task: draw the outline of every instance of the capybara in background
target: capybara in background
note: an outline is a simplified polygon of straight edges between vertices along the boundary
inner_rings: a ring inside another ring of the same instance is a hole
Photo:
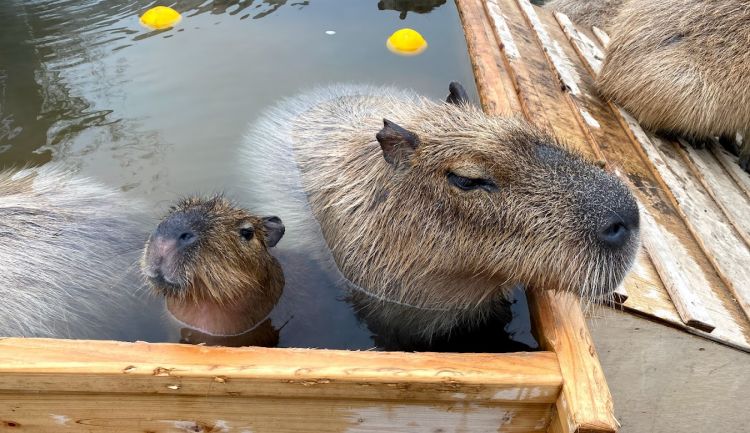
[[[133,313],[132,306],[140,303],[136,296],[140,280],[137,267],[139,251],[146,237],[145,225],[142,220],[143,209],[132,200],[89,179],[66,173],[60,166],[49,166],[5,171],[0,174],[0,310],[0,336],[79,338],[124,338],[116,318]]]
[[[744,134],[744,144],[737,150],[742,168],[750,172],[750,59],[750,1],[740,0],[651,1],[647,0],[628,0],[611,24],[611,39],[606,58],[597,80],[599,89],[603,96],[617,103],[635,116],[642,125],[650,129],[684,136],[695,142],[718,136],[725,137],[722,143],[733,143],[737,132]]]
[[[595,26],[610,32],[612,23],[619,9],[626,0],[551,0],[544,3],[544,8],[563,13],[569,17],[574,22],[590,27]]]
[[[278,342],[278,332],[271,324],[270,314],[280,299],[284,286],[284,276],[278,261],[269,253],[268,248],[274,247],[284,234],[284,224],[276,217],[258,217],[232,203],[222,195],[209,198],[187,198],[175,204],[150,237],[145,248],[141,264],[142,270],[152,288],[166,299],[167,310],[180,328],[182,342],[232,346],[275,346]]]
[[[454,82],[447,102],[428,100],[409,91],[385,87],[334,84],[287,100],[266,112],[245,137],[242,165],[254,203],[269,205],[284,221],[288,231],[284,248],[302,252],[331,267],[351,291],[357,308],[376,333],[387,325],[389,334],[397,337],[402,349],[429,347],[433,339],[480,326],[504,308],[505,297],[519,282],[531,288],[574,292],[588,300],[610,293],[625,278],[639,245],[639,209],[629,190],[614,176],[566,149],[553,137],[526,122],[512,118],[489,116],[467,103],[464,89]]]

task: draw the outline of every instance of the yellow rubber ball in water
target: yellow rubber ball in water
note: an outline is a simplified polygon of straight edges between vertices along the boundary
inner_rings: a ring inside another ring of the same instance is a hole
[[[402,55],[417,55],[423,52],[427,49],[428,45],[426,41],[420,33],[410,28],[406,28],[395,31],[388,39],[386,45],[391,52]]]
[[[182,17],[179,12],[169,7],[163,6],[157,6],[146,11],[140,18],[140,23],[144,26],[153,29],[163,29],[171,27],[179,23]]]

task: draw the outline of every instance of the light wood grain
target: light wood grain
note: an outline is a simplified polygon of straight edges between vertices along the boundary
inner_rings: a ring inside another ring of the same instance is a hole
[[[544,432],[549,421],[551,406],[547,404],[485,404],[459,401],[447,402],[374,401],[351,399],[306,399],[263,397],[257,398],[209,396],[198,397],[145,395],[96,395],[32,394],[13,396],[0,394],[0,430],[5,431],[57,433],[117,433],[122,432],[157,433],[368,433],[395,432],[399,433],[430,432],[515,433]]]
[[[461,0],[456,2],[457,7],[462,23],[473,68],[475,79],[483,108],[489,113],[501,115],[509,115],[520,111],[520,103],[514,90],[512,80],[505,70],[504,62],[496,44],[493,32],[485,14],[482,4],[482,0]]]
[[[599,41],[602,47],[607,48],[608,48],[610,42],[610,38],[608,34],[603,30],[595,26],[591,28],[593,32]]]
[[[558,424],[561,432],[617,432],[617,422],[614,417],[613,403],[604,375],[577,298],[573,294],[539,291],[531,293],[530,307],[537,329],[544,330],[539,336],[541,348],[553,351],[558,355],[561,371],[565,382],[560,397],[555,405],[557,417],[552,419],[552,425]]]
[[[562,381],[555,355],[551,353],[487,354],[454,355],[450,354],[364,352],[302,349],[226,348],[165,344],[132,343],[34,339],[5,339],[0,342],[0,392],[81,392],[183,395],[224,395],[346,398],[453,400],[458,392],[464,399],[491,402],[504,401],[555,402]]]
[[[740,168],[737,162],[738,158],[719,146],[712,146],[710,149],[714,155],[730,176],[731,176],[738,186],[750,200],[750,174],[749,174]]]
[[[745,195],[741,188],[723,168],[709,149],[697,149],[680,139],[691,167],[695,169],[694,174],[713,200],[720,208],[724,214],[744,241],[746,246],[750,246],[750,200]]]

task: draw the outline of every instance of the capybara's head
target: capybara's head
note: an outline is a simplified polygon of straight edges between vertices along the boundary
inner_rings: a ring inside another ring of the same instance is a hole
[[[279,218],[273,216],[261,218],[235,206],[222,195],[209,198],[188,198],[174,205],[147,241],[141,264],[142,270],[152,287],[160,294],[178,300],[206,301],[221,305],[231,304],[254,293],[259,294],[271,283],[276,284],[281,272],[277,261],[269,253],[268,248],[275,246],[284,234],[284,226]]]
[[[458,83],[452,83],[448,103],[424,105],[429,109],[401,122],[399,118],[386,119],[376,137],[385,160],[391,168],[382,180],[380,200],[388,205],[370,204],[371,216],[378,226],[370,225],[367,229],[388,232],[375,242],[404,250],[393,269],[405,269],[401,281],[408,281],[411,275],[448,275],[447,282],[488,280],[496,287],[509,287],[519,282],[532,287],[576,292],[587,300],[610,293],[620,284],[633,262],[639,245],[639,210],[631,192],[618,178],[563,146],[554,137],[523,121],[511,118],[489,116],[467,103],[465,93]],[[382,279],[391,279],[401,271],[381,268]],[[366,258],[372,263],[379,263],[379,255],[371,253]],[[379,285],[364,281],[371,288]]]

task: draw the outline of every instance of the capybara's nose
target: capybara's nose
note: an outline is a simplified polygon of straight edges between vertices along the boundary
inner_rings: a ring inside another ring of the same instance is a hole
[[[636,207],[627,206],[620,209],[608,211],[603,220],[597,233],[598,239],[605,245],[610,248],[615,249],[621,248],[628,244],[629,240],[637,233],[639,224],[639,215]]]

